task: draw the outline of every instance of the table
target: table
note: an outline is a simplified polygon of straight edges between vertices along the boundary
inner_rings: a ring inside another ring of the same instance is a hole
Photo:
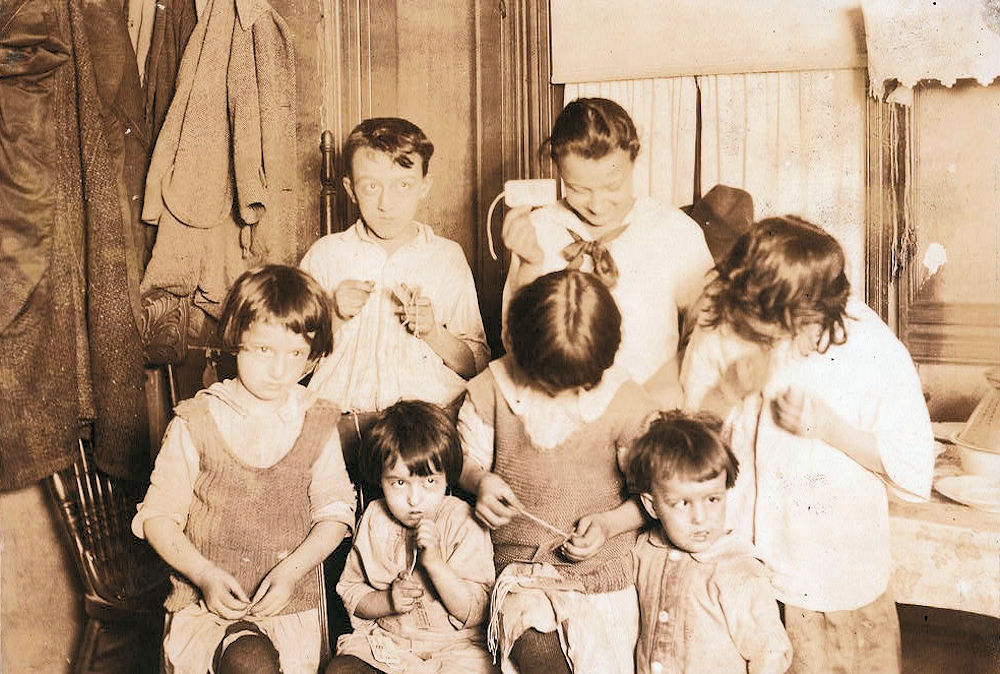
[[[979,613],[1000,618],[1000,513],[981,511],[954,502],[934,491],[930,502],[912,503],[890,496],[890,524],[893,564],[892,588],[896,602]],[[936,461],[934,478],[961,473],[955,449],[949,444]]]

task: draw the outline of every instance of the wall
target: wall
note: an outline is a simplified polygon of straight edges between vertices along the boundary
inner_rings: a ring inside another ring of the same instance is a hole
[[[1000,200],[1000,134],[988,130],[1000,129],[1000,81],[986,88],[968,80],[949,88],[930,83],[917,88],[914,117],[914,224],[916,231],[916,248],[903,293],[909,300],[908,308],[940,305],[947,322],[943,334],[955,350],[965,345],[985,345],[979,349],[996,363],[1000,360],[1000,342],[996,337],[1000,325],[985,326],[967,322],[964,308],[974,304],[1000,306],[1000,228],[997,217]],[[919,368],[933,419],[964,420],[988,388],[983,375],[989,364],[973,365],[922,361]],[[923,262],[932,260],[927,251],[936,244],[948,259],[934,274]]]
[[[62,542],[57,522],[49,505],[46,493],[40,483],[18,491],[0,493],[0,621],[0,670],[6,674],[20,674],[30,672],[61,674],[69,671],[83,623],[82,596],[73,562]]]
[[[474,116],[474,81],[473,76],[475,41],[474,3],[470,0],[436,0],[432,3],[397,2],[396,42],[398,46],[396,69],[396,114],[409,119],[422,128],[435,145],[435,153],[429,169],[435,183],[417,217],[435,228],[436,233],[459,242],[471,264],[475,257],[476,232],[480,225],[476,220],[476,176]]]

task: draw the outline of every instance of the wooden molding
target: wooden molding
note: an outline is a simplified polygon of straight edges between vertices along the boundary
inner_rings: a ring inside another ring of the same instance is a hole
[[[555,117],[562,106],[562,88],[550,84],[549,0],[515,0],[497,1],[475,0],[476,39],[475,80],[477,211],[479,222],[485,222],[491,201],[503,190],[503,183],[509,179],[552,177],[555,171],[550,159],[538,155],[538,148],[548,136]],[[476,272],[482,312],[489,340],[495,354],[500,354],[501,293],[509,260],[499,241],[503,209],[502,202],[495,210],[491,226],[500,260],[491,259],[483,229],[478,229]]]

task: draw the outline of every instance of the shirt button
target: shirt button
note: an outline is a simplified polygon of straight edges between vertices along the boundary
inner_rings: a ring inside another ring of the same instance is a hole
[[[654,674],[660,674],[663,670],[663,665],[659,662],[652,662],[651,669]]]
[[[670,615],[668,611],[663,610],[658,613],[658,622],[665,623],[669,621]]]
[[[668,554],[668,559],[671,561],[680,561],[683,555],[682,551],[676,550],[670,550]]]

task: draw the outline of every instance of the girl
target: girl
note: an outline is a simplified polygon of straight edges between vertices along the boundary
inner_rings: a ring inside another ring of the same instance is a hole
[[[445,492],[449,484],[455,484],[462,469],[462,455],[454,425],[443,409],[426,402],[402,401],[381,413],[365,436],[366,451],[361,454],[362,470],[370,481],[380,484],[384,498],[370,504],[362,517],[348,562],[337,586],[356,631],[339,638],[336,656],[326,671],[330,674],[385,672],[491,672],[495,671],[484,647],[481,628],[494,578],[493,553],[489,533],[472,519],[470,506]]]
[[[512,351],[470,382],[468,395],[458,418],[466,460],[460,484],[476,497],[476,515],[491,528],[498,574],[490,625],[491,644],[503,661],[504,671],[555,673],[572,671],[631,672],[638,620],[636,596],[632,588],[630,554],[642,516],[637,502],[629,501],[619,462],[619,448],[625,447],[655,410],[645,391],[613,363],[621,337],[621,316],[609,291],[597,277],[570,269],[543,275],[518,291],[511,302],[507,322]]]
[[[617,361],[637,382],[643,384],[664,410],[680,405],[678,345],[680,332],[678,312],[687,313],[701,293],[713,261],[700,226],[678,209],[661,205],[649,197],[636,198],[633,193],[633,167],[641,147],[635,127],[627,112],[609,99],[585,98],[570,102],[557,117],[546,145],[564,186],[564,200],[532,212],[526,207],[512,209],[504,219],[504,241],[513,253],[504,293],[504,307],[514,291],[541,274],[568,267],[596,273],[608,284],[622,314],[622,338]]]
[[[751,538],[770,567],[794,653],[791,672],[899,672],[899,635],[895,606],[887,589],[890,572],[890,540],[886,484],[923,499],[929,495],[933,465],[933,438],[920,383],[908,352],[884,324],[864,303],[850,299],[843,252],[836,240],[817,226],[791,216],[761,221],[740,237],[708,286],[706,310],[688,348],[683,372],[688,408],[711,407],[724,412],[731,407],[732,447],[744,467],[735,489],[742,516],[736,528]]]
[[[216,383],[179,405],[165,435],[145,498],[132,523],[133,532],[147,541],[175,571],[168,599],[164,654],[167,671],[192,674],[246,672],[315,673],[319,666],[321,632],[317,566],[336,548],[354,522],[355,496],[345,469],[336,430],[340,410],[298,385],[298,381],[331,347],[330,317],[323,291],[310,276],[294,268],[270,264],[247,272],[237,279],[225,301],[217,331],[223,346],[236,352],[237,378]]]

